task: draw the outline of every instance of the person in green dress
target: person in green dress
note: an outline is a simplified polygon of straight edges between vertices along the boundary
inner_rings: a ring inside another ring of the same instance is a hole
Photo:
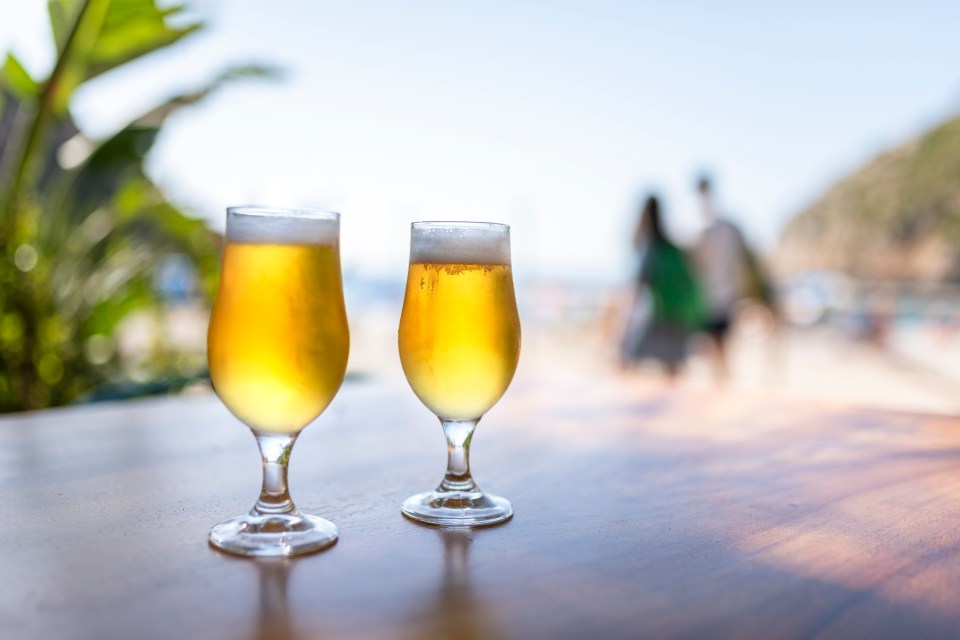
[[[660,204],[657,196],[649,196],[644,203],[634,236],[634,247],[640,257],[633,304],[623,341],[621,358],[624,366],[628,367],[645,360],[658,361],[671,378],[678,374],[686,359],[689,337],[704,323],[705,307],[699,284],[687,256],[668,237],[662,225]]]

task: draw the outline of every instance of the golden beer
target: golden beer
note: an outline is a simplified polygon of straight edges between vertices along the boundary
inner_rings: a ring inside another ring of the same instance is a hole
[[[211,378],[217,393],[227,407],[241,420],[256,431],[294,434],[317,417],[330,403],[343,381],[348,357],[349,337],[343,297],[338,248],[331,244],[267,244],[228,241],[224,250],[221,279],[209,327],[208,356]]]
[[[520,348],[520,329],[510,264],[445,264],[417,262],[410,264],[399,331],[399,351],[404,372],[417,397],[441,419],[478,419],[497,402],[509,386],[517,366]]]

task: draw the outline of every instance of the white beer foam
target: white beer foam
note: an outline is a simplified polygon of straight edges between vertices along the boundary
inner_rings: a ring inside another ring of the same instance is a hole
[[[228,241],[238,243],[269,244],[301,244],[339,246],[339,229],[340,217],[338,213],[306,209],[290,209],[252,206],[228,207],[226,234]]]
[[[508,225],[480,223],[414,223],[411,238],[410,263],[452,264],[484,264],[489,265],[510,264],[510,237]]]

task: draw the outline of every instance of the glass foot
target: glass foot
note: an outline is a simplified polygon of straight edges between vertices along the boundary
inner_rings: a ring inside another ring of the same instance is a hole
[[[480,492],[431,491],[411,496],[403,502],[401,510],[405,516],[424,523],[445,526],[482,526],[496,524],[507,520],[513,516],[512,504],[504,498]]]
[[[233,554],[252,557],[281,557],[299,555],[319,551],[331,546],[337,541],[339,532],[334,524],[319,517],[303,514],[282,514],[261,516],[249,514],[221,522],[210,530],[209,543],[216,548]]]

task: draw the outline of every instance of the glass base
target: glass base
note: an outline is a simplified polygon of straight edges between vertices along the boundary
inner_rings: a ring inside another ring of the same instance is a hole
[[[513,516],[512,504],[504,498],[480,492],[431,491],[411,496],[403,502],[401,510],[404,515],[414,520],[428,524],[446,526],[481,526],[490,525],[506,521]]]
[[[318,517],[299,513],[262,516],[249,514],[227,520],[213,527],[209,535],[209,542],[213,547],[237,555],[252,557],[284,557],[311,553],[330,547],[337,541],[339,533],[337,528],[333,523]]]

